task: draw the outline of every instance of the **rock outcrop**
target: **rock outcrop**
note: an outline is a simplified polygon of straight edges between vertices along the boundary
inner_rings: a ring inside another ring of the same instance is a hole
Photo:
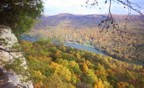
[[[20,46],[16,37],[12,32],[10,28],[2,25],[0,25],[0,88],[33,88],[32,82],[30,81],[28,81],[28,77],[29,73],[27,73],[27,64],[22,52],[20,50]],[[19,64],[19,66],[10,65],[8,64],[12,64],[17,61],[15,60],[21,61],[17,64]],[[18,71],[16,71],[12,69],[16,67],[20,69],[15,69]],[[6,68],[7,67],[9,68]]]

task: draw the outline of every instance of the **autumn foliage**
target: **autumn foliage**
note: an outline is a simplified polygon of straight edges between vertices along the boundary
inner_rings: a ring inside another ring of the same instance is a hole
[[[96,54],[89,52],[79,50],[68,47],[66,47],[62,45],[55,45],[50,42],[46,42],[46,40],[44,41],[31,42],[25,41],[21,41],[21,44],[23,48],[27,61],[29,67],[30,77],[33,81],[35,86],[35,88],[142,88],[144,83],[144,70],[143,66],[133,64],[129,64],[112,58],[107,56],[104,56]]]

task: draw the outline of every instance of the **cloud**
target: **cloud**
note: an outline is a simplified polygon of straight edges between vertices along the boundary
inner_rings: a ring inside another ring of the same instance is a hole
[[[90,6],[89,4],[87,8],[84,6],[86,6],[85,2],[88,0],[43,0],[44,4],[44,15],[54,15],[62,13],[66,13],[79,14],[106,14],[108,13],[108,9],[109,5],[108,4],[104,4],[105,0],[98,0],[99,2],[99,6],[95,6],[91,7]],[[121,5],[119,5],[115,2],[113,2],[112,7],[112,12],[115,14],[126,14],[127,12],[127,10],[122,8],[124,7]],[[135,0],[135,1],[133,0],[135,2],[137,1]],[[82,4],[83,6],[83,7],[81,6]],[[90,0],[92,1],[94,0]],[[137,3],[139,3],[138,1]],[[102,9],[99,9],[100,8]]]
[[[51,7],[58,7],[62,8],[66,7],[79,6],[85,2],[85,0],[70,0],[72,1],[68,0],[44,0],[44,5],[46,8]]]
[[[81,14],[92,14],[105,13],[106,9],[100,10],[99,7],[93,6],[95,7],[90,8],[90,7],[89,5],[86,9],[85,5],[86,6],[85,2],[87,1],[85,0],[70,0],[72,1],[68,0],[44,0],[44,14],[47,15],[53,15],[61,13],[66,13]],[[83,8],[82,6],[83,4]]]

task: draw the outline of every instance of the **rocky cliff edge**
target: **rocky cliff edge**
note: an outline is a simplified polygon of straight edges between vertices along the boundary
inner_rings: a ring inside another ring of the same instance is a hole
[[[29,81],[28,76],[29,74],[27,70],[28,69],[25,57],[24,57],[22,52],[21,51],[20,46],[16,37],[12,32],[10,28],[2,25],[0,25],[0,88],[33,88],[32,81]],[[13,64],[14,63],[16,64]]]

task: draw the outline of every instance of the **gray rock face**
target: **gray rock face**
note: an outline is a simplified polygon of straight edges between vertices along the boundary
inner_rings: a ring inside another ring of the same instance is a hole
[[[20,65],[21,68],[22,66],[24,73],[27,69],[27,66],[26,61],[22,53],[19,49],[16,48],[21,46],[18,43],[18,41],[16,37],[12,32],[10,28],[5,26],[0,25],[0,88],[33,88],[32,82],[30,81],[26,81],[27,77],[28,78],[25,74],[25,76],[22,74],[17,74],[17,72],[12,71],[14,70],[9,71],[5,70],[4,66],[6,65],[4,64],[10,64],[12,63],[17,59],[21,60],[22,62]]]

